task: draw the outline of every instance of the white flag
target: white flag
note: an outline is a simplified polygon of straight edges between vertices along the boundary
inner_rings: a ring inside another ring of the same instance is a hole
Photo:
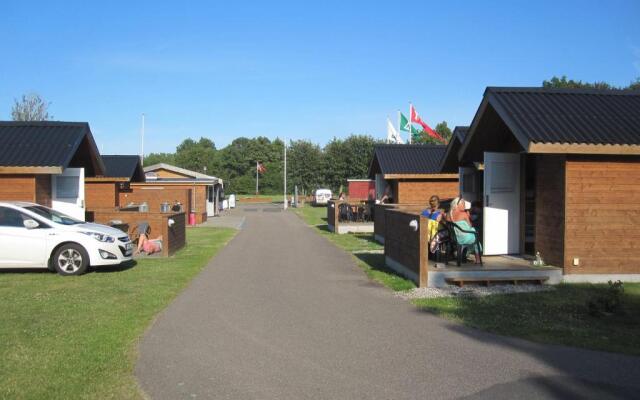
[[[387,143],[398,144],[404,144],[404,142],[399,134],[394,127],[390,120],[387,117]]]

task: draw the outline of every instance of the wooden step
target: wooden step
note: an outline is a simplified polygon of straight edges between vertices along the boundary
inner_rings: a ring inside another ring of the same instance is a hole
[[[513,276],[511,277],[457,277],[445,278],[445,282],[455,284],[461,287],[468,283],[482,283],[488,286],[492,282],[498,282],[502,283],[507,282],[511,282],[515,285],[522,282],[535,282],[539,284],[542,284],[550,278],[546,276]]]

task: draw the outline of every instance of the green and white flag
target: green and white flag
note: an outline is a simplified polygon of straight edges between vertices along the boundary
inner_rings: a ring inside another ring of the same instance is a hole
[[[411,123],[408,118],[405,117],[404,114],[400,113],[400,130],[408,132],[411,134],[419,134],[422,132],[419,128],[413,127]]]

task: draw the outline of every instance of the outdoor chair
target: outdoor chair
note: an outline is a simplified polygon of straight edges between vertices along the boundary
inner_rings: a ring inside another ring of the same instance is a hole
[[[351,208],[349,204],[345,203],[341,203],[340,205],[339,203],[339,221],[342,222],[349,222],[353,219]]]
[[[481,244],[478,232],[465,230],[461,228],[453,222],[449,221],[445,221],[443,224],[443,230],[446,231],[445,239],[442,243],[444,246],[440,249],[436,249],[436,261],[448,264],[449,259],[455,254],[457,266],[460,266],[465,260],[466,251],[470,249],[475,253],[479,255],[480,265],[483,265],[482,258]],[[470,233],[474,234],[475,240],[473,244],[460,244],[457,240],[456,231],[464,233]],[[444,260],[438,260],[438,258],[444,258]]]

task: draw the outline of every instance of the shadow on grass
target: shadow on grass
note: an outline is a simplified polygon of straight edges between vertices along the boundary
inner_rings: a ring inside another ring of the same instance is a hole
[[[640,355],[640,339],[634,332],[640,331],[640,288],[634,288],[624,295],[624,314],[594,317],[588,313],[587,301],[607,289],[602,285],[565,285],[557,285],[556,290],[544,292],[497,295],[481,297],[461,297],[415,300],[418,308],[416,312],[434,314],[462,322],[465,326],[458,324],[451,324],[446,327],[452,332],[489,346],[527,354],[560,372],[568,381],[559,385],[558,377],[550,376],[525,378],[491,387],[468,398],[480,399],[505,398],[504,393],[528,393],[535,397],[561,399],[586,398],[613,399],[632,398],[640,388],[637,378],[640,374],[640,357],[632,357],[624,354]],[[586,349],[625,353],[620,354],[592,351]]]
[[[411,281],[399,275],[394,271],[385,265],[385,256],[381,253],[355,252],[354,256],[364,263],[369,268],[366,272],[368,276],[388,287],[395,291],[400,291],[409,290],[415,288],[415,284]]]
[[[320,231],[332,233],[333,232],[329,229],[328,225],[318,225],[314,227]]]
[[[380,245],[375,239],[375,235],[371,233],[355,233],[354,236],[361,240],[369,242],[376,245]]]
[[[137,260],[131,260],[126,262],[125,262],[118,265],[108,266],[97,267],[93,267],[89,270],[92,272],[99,273],[106,273],[123,272],[131,269],[137,265]]]

